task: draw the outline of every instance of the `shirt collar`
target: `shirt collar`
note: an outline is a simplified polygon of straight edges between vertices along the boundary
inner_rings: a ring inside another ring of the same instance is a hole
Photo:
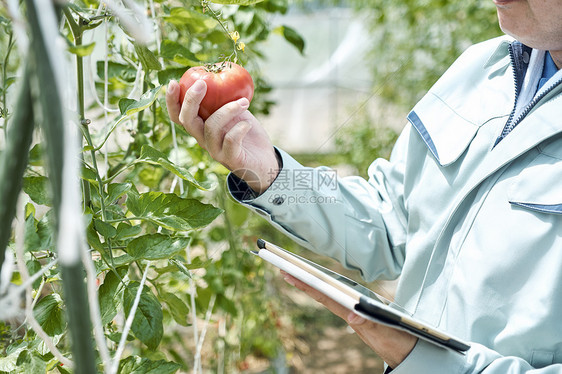
[[[545,55],[543,69],[541,79],[539,80],[538,87],[537,91],[538,90],[552,77],[557,73],[558,69],[554,62],[553,58],[552,57],[548,51]]]

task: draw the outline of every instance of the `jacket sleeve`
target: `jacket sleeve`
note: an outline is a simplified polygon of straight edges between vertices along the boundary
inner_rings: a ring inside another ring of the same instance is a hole
[[[476,373],[487,374],[562,374],[562,364],[554,364],[540,368],[534,368],[529,363],[518,357],[510,356],[503,356],[496,352],[480,344],[471,343],[471,348],[467,351],[465,355],[443,348],[434,345],[420,339],[412,351],[400,365],[391,371],[392,374],[429,373],[470,374]]]
[[[247,187],[233,174],[229,175],[227,182],[230,193],[233,197],[270,221],[272,225],[282,231],[299,244],[318,253],[334,258],[348,268],[358,269],[367,281],[383,278],[394,279],[399,275],[404,261],[404,251],[406,235],[406,220],[403,199],[403,187],[404,167],[401,144],[407,136],[402,135],[394,149],[391,161],[381,159],[374,162],[369,169],[370,177],[368,181],[358,177],[339,178],[336,171],[325,167],[313,168],[304,167],[282,150],[277,150],[282,160],[282,167],[276,179],[266,192],[257,197],[247,193]]]

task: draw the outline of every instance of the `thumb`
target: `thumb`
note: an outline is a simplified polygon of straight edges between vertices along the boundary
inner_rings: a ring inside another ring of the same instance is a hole
[[[365,323],[366,321],[365,319],[353,312],[350,312],[346,319],[348,323],[351,327],[359,326]]]

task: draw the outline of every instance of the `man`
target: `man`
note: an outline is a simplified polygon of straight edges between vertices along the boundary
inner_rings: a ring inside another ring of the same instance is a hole
[[[396,330],[363,320],[286,274],[286,280],[309,294],[350,323],[364,341],[384,359],[393,373],[562,373],[562,201],[562,70],[562,0],[494,0],[502,30],[509,35],[473,46],[462,55],[408,115],[409,123],[396,144],[390,161],[376,160],[369,169],[369,182],[356,177],[339,180],[337,191],[320,187],[312,191],[280,190],[270,172],[283,168],[285,188],[301,165],[283,151],[274,149],[264,130],[249,112],[246,98],[226,105],[204,122],[196,115],[207,86],[198,81],[187,93],[181,109],[178,103],[178,83],[171,81],[166,98],[171,119],[184,126],[211,155],[230,169],[229,186],[239,185],[243,177],[254,195],[231,193],[302,245],[339,260],[348,267],[359,269],[367,280],[401,277],[395,301],[415,316],[472,344],[466,356],[443,349]],[[330,201],[325,204],[291,204],[287,201]]]

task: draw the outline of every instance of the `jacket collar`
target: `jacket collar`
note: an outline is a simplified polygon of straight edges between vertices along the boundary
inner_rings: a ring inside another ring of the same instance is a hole
[[[510,45],[510,50],[513,68],[514,79],[516,83],[516,92],[520,92],[522,84],[523,83],[528,69],[530,58],[533,49],[525,45],[518,41],[513,41]]]
[[[517,90],[515,86],[524,80],[532,49],[513,39],[504,37],[477,45],[460,57],[409,114],[407,118],[423,139],[430,151],[442,167],[452,164],[464,153],[481,126],[493,119],[502,118],[507,121],[513,108]],[[549,113],[538,121],[530,119],[523,120],[533,122],[529,140],[547,137],[547,133],[553,134],[562,131],[560,123],[554,124],[560,116],[558,106],[560,106],[562,86],[561,84],[532,110]],[[528,142],[513,139],[518,148]],[[515,131],[510,137],[519,137],[524,131]],[[556,100],[556,103],[550,103],[551,100]]]

